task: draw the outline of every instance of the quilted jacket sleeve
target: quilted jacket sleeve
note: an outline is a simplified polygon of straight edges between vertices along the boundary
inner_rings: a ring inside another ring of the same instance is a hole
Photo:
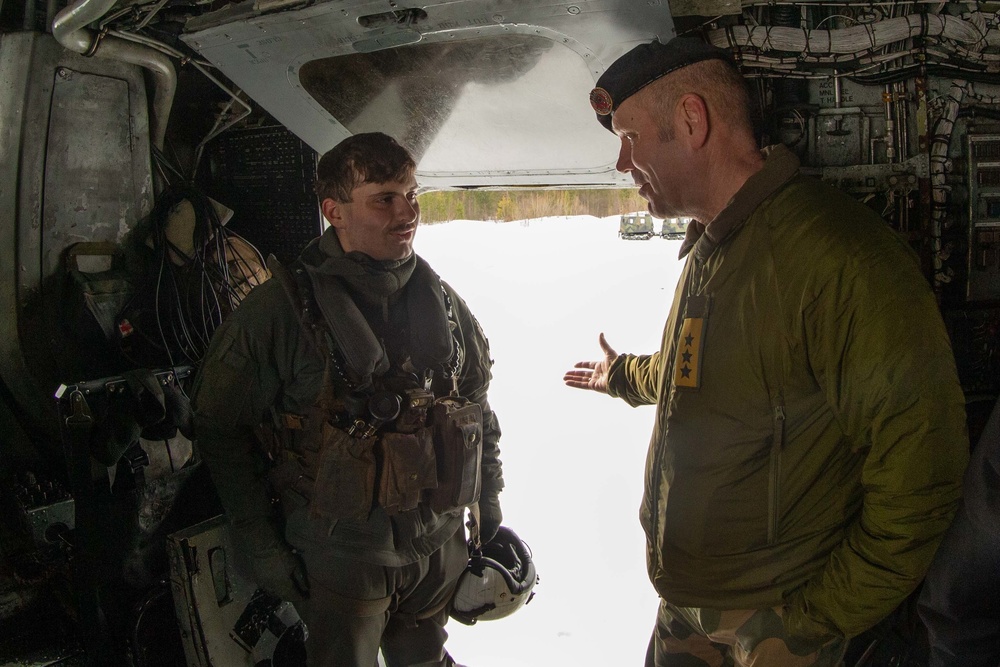
[[[643,355],[621,354],[613,363],[609,370],[608,387],[609,395],[620,398],[632,406],[649,405],[657,403],[660,384],[661,366],[660,362],[661,352],[657,352],[650,355]]]

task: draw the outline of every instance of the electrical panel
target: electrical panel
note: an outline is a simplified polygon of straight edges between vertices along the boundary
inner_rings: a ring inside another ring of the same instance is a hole
[[[227,227],[248,240],[266,257],[272,253],[285,264],[294,260],[307,243],[322,233],[322,219],[313,189],[317,153],[283,126],[266,126],[230,130],[214,141],[208,153],[211,183],[207,189],[210,195],[233,210],[234,214]]]
[[[969,176],[968,278],[966,296],[969,301],[1000,300],[1000,134],[988,134],[978,135],[968,134],[967,139],[967,149]]]

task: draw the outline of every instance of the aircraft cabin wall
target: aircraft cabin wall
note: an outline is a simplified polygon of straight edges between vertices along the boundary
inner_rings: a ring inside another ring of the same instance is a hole
[[[335,70],[342,56],[360,68],[382,50],[432,47],[424,61],[432,74],[463,72],[459,62],[440,67],[450,37],[473,44],[479,30],[500,46],[508,30],[534,45],[547,38],[558,47],[526,51],[518,65],[529,73],[537,58],[547,66],[578,55],[585,85],[574,102],[535,83],[516,97],[546,101],[550,110],[581,106],[597,138],[607,140],[587,105],[588,86],[619,53],[654,36],[691,31],[735,52],[758,106],[761,143],[784,143],[800,157],[806,171],[841,188],[878,211],[915,248],[947,322],[969,408],[972,441],[1000,389],[1000,31],[989,3],[757,2],[649,2],[631,15],[615,0],[559,4],[505,1],[424,3],[425,15],[384,2],[337,2],[338,12],[322,13],[324,3],[186,3],[170,1],[108,6],[102,39],[132,41],[160,54],[127,59],[85,56],[57,42],[49,27],[61,3],[0,5],[0,459],[0,656],[27,665],[92,660],[98,664],[207,665],[212,641],[196,642],[170,597],[204,596],[218,611],[226,600],[249,598],[236,577],[168,582],[167,535],[173,564],[195,563],[226,540],[214,531],[183,532],[218,511],[209,482],[190,462],[193,448],[168,400],[188,386],[213,327],[266,272],[256,251],[288,260],[321,228],[310,184],[318,148],[276,120],[293,102],[281,99],[289,80],[252,82],[260,94],[253,100],[234,82],[268,69],[288,78],[289,64],[257,62],[281,54],[273,30],[306,30],[317,45],[311,61]],[[328,99],[382,119],[423,113],[427,105],[401,103],[400,93],[427,90],[394,81],[385,71],[361,81],[353,70]],[[534,169],[524,184],[536,186],[627,186],[613,171],[614,153],[605,165],[584,169]],[[512,176],[470,167],[467,181],[434,181],[444,187],[509,187]],[[186,298],[203,287],[220,295],[206,318]],[[515,143],[517,136],[478,129],[480,154],[490,156],[489,140]],[[222,44],[229,28],[258,35],[245,46]],[[229,607],[211,631],[226,636],[235,607]],[[324,117],[324,132],[348,132],[338,119]],[[515,68],[500,83],[516,87],[525,73]],[[319,114],[330,111],[311,98],[298,101]],[[461,90],[462,83],[435,82],[434,90]],[[195,510],[184,511],[178,495],[197,499]],[[86,24],[91,35],[99,33],[99,15]],[[406,118],[406,128],[427,127],[419,118]],[[166,229],[186,229],[187,237],[168,236]],[[413,81],[432,78],[408,68]],[[182,256],[197,256],[197,272]]]
[[[86,349],[59,316],[70,317],[69,304],[64,302],[60,277],[69,275],[66,249],[81,242],[73,259],[74,270],[93,271],[106,268],[108,246],[116,245],[152,207],[153,196],[145,83],[141,69],[110,60],[86,58],[61,47],[49,36],[33,32],[0,34],[0,105],[4,128],[0,150],[3,187],[0,203],[2,207],[0,305],[5,316],[0,320],[0,379],[22,412],[10,426],[52,437],[52,381],[97,372],[86,358],[99,356],[99,350]]]
[[[983,396],[987,402],[1000,388],[1000,367],[997,360],[998,304],[1000,297],[1000,204],[999,200],[1000,114],[993,102],[1000,100],[999,84],[960,82],[940,77],[902,77],[882,83],[871,83],[856,77],[799,82],[795,87],[779,80],[757,81],[764,108],[766,142],[782,142],[800,156],[805,171],[836,185],[879,212],[888,224],[905,236],[920,256],[925,274],[937,294],[953,340],[963,386],[970,396]],[[965,99],[960,107],[955,98]]]

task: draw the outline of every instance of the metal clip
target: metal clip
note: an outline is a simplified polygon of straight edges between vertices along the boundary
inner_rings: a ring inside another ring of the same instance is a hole
[[[93,423],[93,419],[86,398],[81,390],[77,389],[70,394],[70,404],[72,412],[65,420],[67,426],[79,428],[82,427],[90,427]]]
[[[360,418],[356,418],[352,424],[346,429],[346,433],[351,436],[363,439],[369,438],[373,436],[377,430],[377,426],[369,424]]]

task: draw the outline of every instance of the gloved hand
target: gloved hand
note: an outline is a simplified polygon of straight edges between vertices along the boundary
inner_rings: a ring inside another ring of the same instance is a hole
[[[293,602],[301,601],[309,597],[309,585],[304,563],[301,557],[285,544],[270,553],[255,554],[252,558],[252,564],[254,579],[257,584],[266,591],[282,600]]]
[[[481,545],[485,545],[495,537],[502,522],[503,517],[497,492],[489,495],[485,495],[480,498],[479,502],[480,522],[479,520]]]
[[[279,538],[268,522],[248,526],[240,533],[250,562],[254,582],[261,588],[282,600],[294,602],[306,599],[309,595],[309,582],[304,561],[289,545]]]

